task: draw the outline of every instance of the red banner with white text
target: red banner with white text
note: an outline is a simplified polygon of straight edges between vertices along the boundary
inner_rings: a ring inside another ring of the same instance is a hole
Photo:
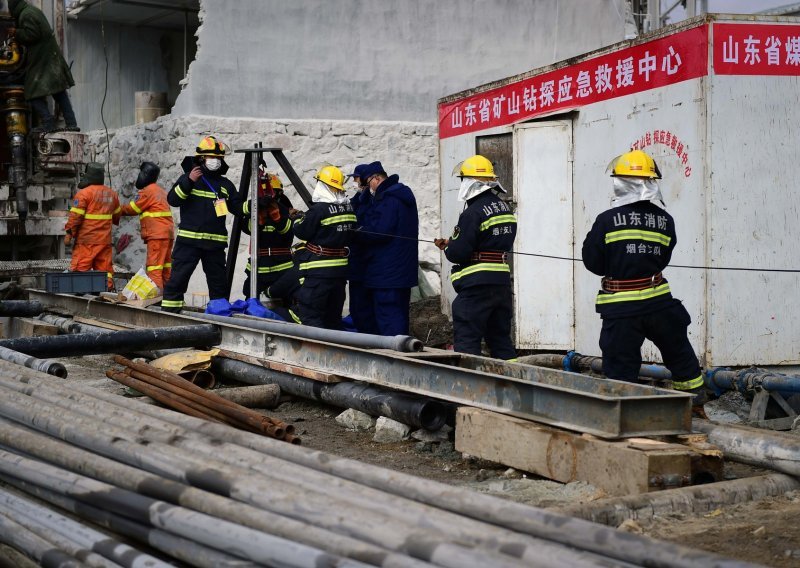
[[[439,105],[439,135],[440,139],[515,123],[527,119],[665,86],[700,77],[708,74],[708,26],[700,26],[648,42],[600,56],[455,101]]]
[[[713,28],[713,70],[716,75],[780,75],[787,76],[800,75],[800,25],[787,25],[750,23],[740,24],[714,23]]]

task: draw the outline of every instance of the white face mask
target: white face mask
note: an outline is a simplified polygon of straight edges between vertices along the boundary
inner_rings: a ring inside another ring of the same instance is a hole
[[[207,158],[205,161],[205,166],[207,170],[212,171],[216,171],[220,169],[222,165],[222,160],[218,158]]]
[[[656,179],[642,178],[618,177],[613,177],[614,198],[612,198],[611,203],[612,207],[617,207],[641,201],[649,201],[661,208],[666,209],[659,187],[658,183]]]

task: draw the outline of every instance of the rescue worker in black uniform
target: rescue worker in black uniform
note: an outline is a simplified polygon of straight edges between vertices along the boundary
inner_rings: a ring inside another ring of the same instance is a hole
[[[514,362],[517,356],[511,337],[511,325],[513,306],[509,260],[516,234],[516,219],[508,204],[501,199],[499,194],[506,192],[497,181],[492,163],[484,156],[475,155],[462,162],[453,173],[462,179],[458,199],[466,204],[451,237],[447,239],[435,239],[434,243],[443,250],[446,257],[453,265],[450,278],[457,295],[452,306],[455,351],[481,356],[481,339],[485,340],[492,357]]]
[[[348,273],[348,245],[356,225],[356,218],[344,188],[344,175],[338,167],[328,165],[322,168],[315,178],[317,182],[312,197],[313,203],[306,213],[294,220],[293,229],[295,236],[303,242],[296,246],[294,258],[302,284],[295,297],[295,305],[289,310],[293,320],[298,323],[331,329],[341,329],[342,310],[346,294],[345,290]]]
[[[231,181],[223,175],[229,170],[224,158],[227,146],[213,136],[207,136],[201,140],[196,149],[196,156],[186,156],[181,165],[185,173],[179,178],[168,193],[167,200],[171,206],[180,208],[180,220],[172,257],[172,274],[165,286],[162,303],[162,311],[179,312],[184,305],[184,297],[190,278],[198,263],[202,264],[208,286],[210,300],[228,298],[225,262],[225,250],[229,241],[225,223],[228,212],[241,214],[237,190]]]
[[[672,372],[674,389],[694,394],[694,406],[702,405],[706,400],[704,383],[699,363],[686,333],[691,319],[683,304],[671,295],[670,287],[662,272],[667,266],[677,241],[674,220],[666,210],[657,181],[661,175],[653,159],[643,151],[635,150],[619,156],[611,164],[614,189],[613,207],[597,217],[583,244],[581,256],[587,269],[602,277],[601,288],[596,297],[596,310],[602,317],[600,342],[603,358],[603,372],[610,379],[637,382],[642,361],[641,347],[645,339],[651,340],[660,351],[665,365]]]
[[[257,297],[267,290],[270,285],[279,279],[284,272],[293,266],[291,247],[294,236],[291,230],[292,226],[290,212],[293,208],[292,203],[284,193],[282,181],[277,176],[266,171],[266,164],[261,163],[258,170],[258,220],[259,232],[257,241],[258,249],[258,262]],[[242,213],[246,218],[241,230],[247,235],[251,235],[250,200],[247,200],[242,207]],[[243,288],[243,295],[248,299],[251,295],[251,285],[252,257],[246,265],[246,278]],[[284,301],[283,297],[271,299]]]

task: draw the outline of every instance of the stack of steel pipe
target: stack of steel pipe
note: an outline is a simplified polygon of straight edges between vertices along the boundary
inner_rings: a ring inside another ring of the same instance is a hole
[[[233,556],[246,563],[286,566],[380,566],[384,568],[566,566],[742,566],[721,557],[500,499],[327,454],[128,399],[80,384],[68,385],[45,374],[0,362],[0,479],[85,520],[153,547],[160,554],[198,566],[231,566]]]
[[[294,426],[262,414],[232,402],[208,391],[177,374],[154,367],[146,363],[135,362],[116,354],[113,360],[126,368],[124,372],[109,371],[105,374],[110,378],[140,392],[169,407],[189,415],[222,423],[296,444],[301,444],[301,439],[294,435]]]

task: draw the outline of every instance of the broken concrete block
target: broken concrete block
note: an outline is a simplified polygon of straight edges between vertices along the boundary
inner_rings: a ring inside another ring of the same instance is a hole
[[[377,421],[375,427],[375,434],[372,440],[379,443],[389,443],[402,441],[408,437],[411,430],[409,426],[385,417],[380,417]]]
[[[339,424],[350,430],[359,431],[370,431],[375,425],[375,419],[371,416],[365,413],[352,409],[347,409],[336,417],[335,421]]]

